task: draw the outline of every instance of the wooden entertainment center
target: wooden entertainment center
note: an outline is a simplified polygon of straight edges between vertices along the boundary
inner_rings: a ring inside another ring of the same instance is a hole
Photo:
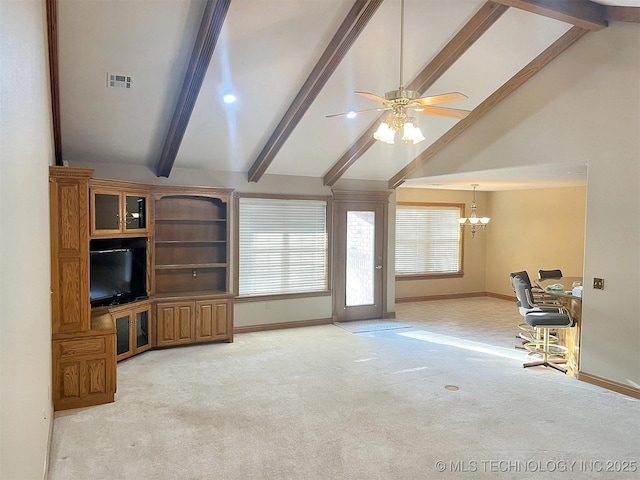
[[[93,169],[65,167],[50,167],[53,400],[55,411],[113,402],[116,389],[116,362],[154,348],[215,341],[233,342],[233,295],[229,290],[230,283],[229,208],[232,190],[206,187],[159,186],[92,178]],[[101,242],[132,242],[145,246],[146,254],[146,295],[124,302],[92,307],[90,245]]]

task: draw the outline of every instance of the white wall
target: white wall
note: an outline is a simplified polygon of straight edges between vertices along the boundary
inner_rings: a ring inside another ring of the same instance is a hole
[[[32,480],[44,477],[52,416],[52,403],[50,397],[51,374],[50,283],[48,173],[52,150],[44,3],[40,0],[4,1],[0,3],[0,201],[0,297],[0,478],[14,480],[25,479]]]
[[[581,371],[627,385],[640,387],[640,235],[638,224],[640,217],[640,134],[640,24],[612,23],[607,29],[589,33],[481,119],[453,143],[425,165],[423,171],[438,174],[550,163],[584,162],[588,164],[585,252]],[[593,277],[604,277],[605,291],[594,291],[590,285]]]

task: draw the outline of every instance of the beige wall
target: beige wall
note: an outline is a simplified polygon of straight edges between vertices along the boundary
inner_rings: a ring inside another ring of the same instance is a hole
[[[0,478],[15,480],[43,479],[46,468],[50,428],[52,424],[51,379],[51,345],[48,168],[52,158],[52,148],[44,15],[44,4],[41,0],[3,1],[0,7],[0,215]]]
[[[592,127],[597,133],[597,138],[589,143],[592,149],[588,176],[585,275],[589,285],[594,277],[605,278],[605,290],[586,289],[583,304],[583,315],[581,371],[640,389],[640,225],[640,87],[640,24],[614,24],[603,45],[597,45],[594,38],[588,46],[597,51],[598,57],[604,59],[598,70],[593,73],[589,80],[578,85],[576,94],[584,98],[595,98],[591,111],[598,112],[592,119]],[[613,88],[611,95],[600,95],[603,89]],[[582,57],[587,61],[587,52]]]
[[[489,210],[492,220],[486,232],[487,242],[486,291],[501,294],[514,296],[508,277],[510,272],[526,270],[534,281],[539,269],[551,269],[560,268],[565,276],[582,276],[584,248],[586,187],[557,188],[492,192],[489,196]]]
[[[405,298],[426,297],[438,295],[485,292],[485,267],[487,242],[486,233],[490,227],[486,231],[477,233],[473,240],[467,231],[464,238],[464,276],[460,278],[416,280],[399,280],[395,282],[395,288],[396,300]],[[423,202],[466,203],[465,212],[469,214],[473,195],[471,191],[455,191],[430,189],[398,188],[396,195],[396,202]],[[476,197],[479,215],[484,216],[487,211],[487,194],[483,192],[477,192]]]

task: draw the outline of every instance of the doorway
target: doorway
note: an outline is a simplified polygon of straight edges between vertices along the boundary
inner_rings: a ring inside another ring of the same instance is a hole
[[[343,192],[334,192],[334,266],[333,270],[334,282],[334,320],[340,321],[383,318],[386,311],[386,257],[385,253],[386,243],[388,192]]]

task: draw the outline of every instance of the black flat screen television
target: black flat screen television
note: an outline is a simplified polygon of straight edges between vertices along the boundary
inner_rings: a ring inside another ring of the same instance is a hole
[[[146,282],[146,238],[136,238],[134,239],[100,239],[92,240],[90,244],[90,301],[92,307],[121,304],[147,297]]]

